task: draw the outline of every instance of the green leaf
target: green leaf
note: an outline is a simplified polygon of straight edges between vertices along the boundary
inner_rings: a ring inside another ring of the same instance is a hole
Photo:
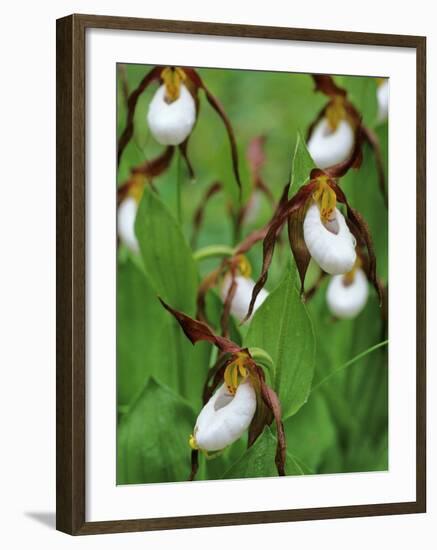
[[[142,390],[147,379],[152,376],[162,383],[189,399],[196,408],[201,407],[201,390],[209,364],[211,346],[205,342],[193,347],[175,321],[163,308],[159,302],[148,278],[137,264],[130,258],[123,262],[119,262],[117,274],[117,402],[119,407],[129,406]]]
[[[261,435],[251,447],[247,449],[244,453],[231,467],[224,475],[222,479],[235,479],[265,477],[274,477],[278,476],[275,459],[277,440],[269,427],[266,427]],[[302,475],[310,472],[291,452],[287,452],[286,465],[286,475]]]
[[[197,269],[190,249],[183,236],[181,229],[167,208],[153,191],[146,186],[138,211],[135,228],[139,243],[145,269],[157,294],[173,307],[189,315],[194,315],[198,276]]]
[[[307,147],[305,140],[300,132],[298,132],[296,144],[293,157],[292,166],[291,182],[290,191],[290,195],[294,195],[309,179],[310,173],[315,166]]]
[[[270,429],[266,427],[261,435],[251,447],[247,449],[243,455],[238,459],[224,475],[222,479],[237,479],[246,478],[269,477],[273,477],[278,475],[275,463],[276,443],[276,439],[273,435]]]
[[[306,404],[299,410],[297,414],[291,417],[284,423],[284,427],[286,435],[287,445],[291,448],[297,450],[299,457],[312,471],[317,472],[325,454],[329,448],[336,444],[336,430],[331,417],[328,407],[322,394],[316,394],[311,396]]]
[[[184,481],[188,479],[190,472],[190,449],[188,443],[188,439],[195,422],[195,414],[189,405],[167,387],[150,378],[131,410],[121,419],[117,436],[117,484],[123,484]]]
[[[245,347],[259,347],[266,351],[271,357],[275,366],[272,372],[273,386],[280,399],[284,419],[296,413],[305,402],[309,393],[313,376],[315,361],[315,341],[311,322],[305,307],[301,300],[296,286],[297,282],[297,273],[295,268],[288,267],[281,283],[268,297],[262,305],[256,312],[251,322],[245,342]]]

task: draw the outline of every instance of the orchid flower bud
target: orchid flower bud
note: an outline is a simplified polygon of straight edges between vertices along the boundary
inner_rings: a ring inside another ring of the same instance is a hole
[[[384,79],[378,84],[377,91],[378,115],[378,120],[381,122],[386,120],[388,116],[389,100],[389,83],[388,79]]]
[[[356,260],[356,255],[355,248],[356,242],[346,223],[345,219],[341,212],[336,208],[333,209],[329,219],[323,221],[318,205],[314,203],[308,208],[303,225],[304,240],[310,254],[319,266],[326,272],[333,275],[348,273],[353,267]]]
[[[308,149],[317,167],[323,169],[347,160],[350,156],[354,146],[355,138],[354,131],[350,123],[345,119],[340,120],[334,130],[325,116],[315,126],[308,142]]]
[[[137,201],[131,196],[127,196],[121,203],[118,208],[117,217],[117,230],[120,241],[128,247],[132,252],[137,253],[139,252],[139,245],[134,230],[136,217],[138,206]]]
[[[180,84],[178,97],[170,102],[167,96],[167,89],[164,83],[156,92],[149,106],[147,118],[150,130],[155,139],[162,145],[179,145],[188,137],[194,126],[196,119],[196,106],[193,97],[184,84]]]
[[[231,305],[231,312],[238,321],[242,322],[247,314],[252,295],[252,292],[256,282],[252,279],[241,275],[235,275],[236,290]],[[227,273],[224,277],[220,291],[222,300],[224,303],[232,283],[232,277],[230,273]],[[253,311],[255,312],[261,305],[267,297],[268,293],[265,289],[261,289],[256,299]]]
[[[358,315],[364,307],[367,301],[368,295],[368,282],[365,274],[362,269],[356,269],[349,274],[343,275],[337,275],[332,278],[328,286],[326,297],[329,309],[333,315],[340,319],[351,319]]]
[[[252,421],[256,408],[256,393],[248,379],[238,385],[235,394],[230,393],[225,384],[220,387],[203,408],[197,419],[193,434],[190,439],[190,444],[192,448],[209,452],[220,451],[240,438],[249,427]]]

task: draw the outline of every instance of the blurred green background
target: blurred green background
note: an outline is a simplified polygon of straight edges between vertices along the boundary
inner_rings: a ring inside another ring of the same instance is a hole
[[[187,441],[201,407],[201,389],[214,354],[209,344],[198,344],[194,349],[157,301],[159,277],[145,269],[142,260],[120,246],[118,253],[117,288],[117,406],[119,422],[118,433],[117,484],[187,480],[189,471],[190,451]],[[367,355],[352,366],[332,375],[327,382],[316,388],[297,412],[285,420],[289,458],[289,474],[349,472],[388,469],[388,371],[387,346]],[[176,306],[193,316],[194,310],[191,287],[187,288],[185,269],[193,272],[193,280],[197,281],[219,264],[217,259],[194,264],[189,247],[193,214],[208,186],[218,179],[226,190],[209,201],[196,248],[217,244],[232,244],[232,225],[225,207],[230,200],[235,205],[238,195],[231,167],[229,142],[222,122],[200,91],[200,113],[189,143],[189,154],[197,177],[190,181],[184,162],[176,155],[168,171],[154,181],[158,202],[149,205],[156,222],[154,237],[166,240],[171,231],[182,231],[185,241],[179,245],[177,262],[167,266],[174,278],[183,280]],[[250,177],[245,153],[250,140],[259,135],[266,135],[264,179],[277,200],[289,176],[298,133],[305,137],[308,127],[326,102],[326,97],[315,91],[311,75],[211,69],[199,69],[199,73],[211,92],[220,100],[233,126],[238,145],[245,200],[250,190]],[[325,306],[326,280],[306,307],[314,328],[316,353],[313,387],[348,361],[386,338],[386,330],[373,289],[364,311],[352,321],[334,320]],[[379,275],[385,284],[388,276],[388,216],[378,188],[374,158],[370,149],[365,145],[363,167],[350,173],[340,182],[352,206],[360,211],[369,225],[375,245]],[[213,479],[275,474],[270,438],[275,439],[270,432],[258,444],[258,452],[265,456],[266,466],[253,471],[243,466],[246,442],[243,437],[215,460],[201,462],[198,479]],[[149,133],[146,120],[148,105],[157,87],[153,85],[140,97],[135,114],[134,137],[124,151],[118,171],[118,185],[126,181],[133,167],[159,154],[163,149]],[[334,80],[347,89],[351,100],[362,114],[364,123],[375,130],[380,140],[387,170],[387,123],[377,124],[376,83],[374,78],[338,76]],[[127,113],[123,85],[133,91],[150,67],[143,65],[126,65],[118,75],[117,138],[125,127]],[[292,261],[285,232],[282,245],[277,246],[266,287],[270,291],[276,288]],[[264,198],[258,216],[244,228],[243,235],[265,224],[271,216],[271,205]],[[262,249],[259,243],[248,253],[254,276],[258,276],[262,258]],[[209,314],[217,320],[220,312],[220,299],[213,291],[208,298]],[[177,199],[177,181],[182,187],[182,228],[177,227],[176,217]],[[248,327],[237,328],[235,323],[232,336],[237,340],[244,337]],[[318,271],[310,267],[307,285],[311,285]]]

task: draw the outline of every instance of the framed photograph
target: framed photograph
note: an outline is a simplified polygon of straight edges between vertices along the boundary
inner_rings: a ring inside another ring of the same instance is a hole
[[[81,15],[73,15],[57,20],[57,529],[73,535],[412,513],[426,511],[426,314],[425,310],[426,120],[426,39],[422,37]]]

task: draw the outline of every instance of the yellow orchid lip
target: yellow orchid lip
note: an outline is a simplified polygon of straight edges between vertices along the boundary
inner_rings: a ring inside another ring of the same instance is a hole
[[[167,67],[161,72],[161,77],[166,89],[165,100],[167,103],[171,103],[178,99],[180,95],[180,89],[182,84],[186,79],[185,72],[181,68],[177,67]]]

